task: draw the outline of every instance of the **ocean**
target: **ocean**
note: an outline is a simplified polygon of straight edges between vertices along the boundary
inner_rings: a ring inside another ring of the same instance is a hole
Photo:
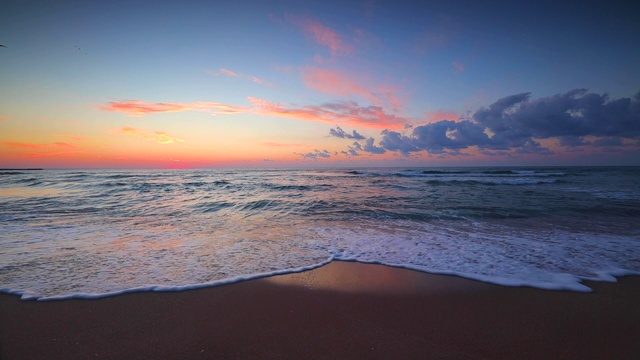
[[[507,286],[526,286],[554,290],[591,291],[581,280],[614,281],[621,275],[640,275],[640,167],[468,167],[460,168],[356,168],[241,170],[80,170],[0,171],[0,292],[19,294],[25,299],[95,298],[134,291],[171,291],[218,285],[269,275],[303,271],[337,260],[384,264],[431,273],[455,275]]]

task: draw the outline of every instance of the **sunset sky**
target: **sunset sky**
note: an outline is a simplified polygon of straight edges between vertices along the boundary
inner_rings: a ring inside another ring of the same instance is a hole
[[[640,165],[640,7],[637,1],[583,1],[575,4],[562,1],[421,1],[308,1],[253,1],[130,2],[126,1],[11,1],[0,10],[0,67],[0,167],[95,168],[305,167],[309,166],[612,165]]]

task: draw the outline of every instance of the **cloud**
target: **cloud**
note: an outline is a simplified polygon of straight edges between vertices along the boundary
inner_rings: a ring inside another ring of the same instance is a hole
[[[599,138],[591,143],[592,145],[597,146],[602,146],[613,147],[624,146],[624,142],[623,142],[621,137],[602,137],[604,138]]]
[[[490,144],[491,140],[485,132],[484,134],[484,128],[468,120],[457,122],[449,120],[442,120],[437,122],[412,128],[408,134],[404,134],[399,132],[386,129],[381,132],[380,148],[373,147],[373,139],[370,137],[371,146],[363,150],[374,153],[382,153],[380,149],[397,152],[407,155],[413,152],[424,151],[431,153],[440,154],[450,152],[458,152],[471,146],[485,146]]]
[[[383,130],[381,134],[383,136],[380,144],[382,148],[391,151],[398,151],[404,154],[407,154],[414,151],[419,151],[419,148],[412,144],[412,139],[397,132],[388,130]]]
[[[340,72],[314,67],[307,67],[302,70],[302,75],[304,82],[307,87],[327,93],[340,95],[346,97],[356,95],[365,98],[373,100],[376,98],[369,90],[352,79],[351,79],[345,74]]]
[[[293,153],[295,154],[303,157],[303,159],[307,159],[318,160],[322,158],[329,158],[331,157],[331,153],[327,150],[326,149],[321,151],[322,150],[315,149],[314,152],[309,152],[305,154],[301,153]]]
[[[488,108],[480,109],[473,114],[473,118],[478,124],[486,127],[496,134],[494,137],[496,142],[501,141],[506,144],[522,139],[535,138],[543,139],[555,137],[576,138],[587,136],[603,137],[618,136],[624,138],[635,138],[640,137],[640,92],[633,97],[610,100],[607,94],[601,94],[587,93],[587,89],[575,89],[562,94],[531,100],[529,92],[506,97],[497,101]]]
[[[41,148],[46,146],[48,145],[38,144],[29,143],[13,142],[3,142],[4,145],[11,148],[21,148],[36,149]]]
[[[431,152],[443,152],[444,149],[464,149],[470,146],[476,145],[481,146],[488,145],[491,140],[488,135],[484,132],[484,128],[468,120],[457,122],[447,120],[443,120],[438,122],[422,126],[415,127],[412,132],[412,143],[418,149],[425,149]]]
[[[404,102],[396,94],[402,91],[396,86],[381,85],[383,86],[365,85],[360,83],[344,73],[337,71],[318,68],[309,66],[303,69],[302,73],[303,81],[308,88],[330,94],[334,94],[345,97],[350,97],[357,96],[372,102],[375,105],[384,105],[388,104],[396,108],[401,108]]]
[[[271,116],[285,118],[293,118],[299,120],[333,123],[337,122],[354,125],[361,125],[369,127],[390,128],[398,128],[403,126],[408,120],[402,117],[386,113],[382,107],[376,106],[361,107],[355,102],[328,103],[317,106],[311,105],[299,107],[288,107],[259,98],[249,97],[249,100],[253,103],[256,113],[263,116]]]
[[[172,136],[164,132],[156,131],[150,131],[139,129],[132,127],[124,127],[115,132],[118,134],[125,135],[130,135],[143,138],[143,139],[161,144],[169,144],[177,142],[183,142],[186,140]]]
[[[240,76],[237,73],[227,69],[222,68],[219,70],[219,74],[222,74],[230,76],[236,77]]]
[[[106,111],[119,112],[132,116],[140,116],[149,114],[160,113],[180,112],[187,111],[204,111],[216,114],[231,114],[246,113],[250,109],[243,107],[230,105],[214,102],[175,103],[158,103],[135,100],[121,100],[123,101],[110,102],[106,105],[99,106],[99,109]]]
[[[153,113],[178,112],[192,110],[194,107],[187,104],[173,103],[151,103],[135,100],[123,100],[125,101],[111,102],[106,105],[98,107],[102,110],[116,112],[121,112],[133,116],[138,116]]]
[[[559,145],[565,147],[577,147],[581,146],[588,145],[591,143],[587,141],[585,141],[582,137],[568,136],[561,136],[557,138],[559,139]]]
[[[1,116],[0,117],[0,122],[5,120],[8,118]]]
[[[383,154],[387,151],[382,147],[379,147],[374,145],[374,138],[370,138],[365,141],[364,147],[363,145],[362,147],[362,151],[363,151],[375,154]]]
[[[370,137],[362,150],[373,153],[380,153],[384,150],[398,152],[407,155],[413,152],[425,151],[436,154],[462,154],[461,150],[476,147],[485,154],[504,154],[504,151],[513,151],[519,154],[553,154],[553,151],[541,145],[537,139],[559,138],[559,144],[566,147],[595,146],[620,147],[624,146],[624,139],[640,140],[640,92],[631,98],[625,98],[610,100],[607,95],[590,94],[584,89],[577,89],[564,93],[532,100],[529,93],[515,94],[499,99],[488,107],[479,109],[467,120],[458,121],[442,120],[407,129],[405,133],[386,129],[382,131],[378,147],[373,145],[374,139]]]
[[[453,112],[438,110],[440,111],[430,112],[426,114],[426,118],[428,123],[436,122],[442,120],[451,120],[456,122],[460,121],[460,117],[458,113]]]
[[[76,148],[76,145],[74,144],[69,143],[65,142],[57,142],[53,144],[53,145],[57,147],[72,148]]]
[[[547,155],[551,155],[555,154],[555,152],[540,145],[540,143],[532,139],[526,139],[522,144],[515,148],[515,152],[518,154],[532,154]]]
[[[340,138],[347,139],[364,140],[365,138],[364,136],[360,134],[355,130],[353,130],[352,134],[346,133],[343,129],[338,126],[337,125],[336,129],[330,129],[330,136],[332,136]]]
[[[218,72],[214,72],[209,70],[205,70],[206,73],[214,76],[218,76],[222,75],[240,78],[252,81],[256,83],[268,86],[273,88],[273,84],[264,79],[257,77],[240,73],[235,72],[231,70],[223,68],[220,68]]]
[[[64,142],[59,142],[48,144],[25,143],[19,142],[9,142],[11,141],[2,143],[11,148],[35,149],[62,147],[65,148],[76,148],[76,145]]]
[[[355,102],[326,103],[321,105],[309,105],[298,107],[288,106],[249,96],[248,98],[252,105],[248,107],[230,105],[214,102],[174,103],[156,103],[137,100],[126,100],[114,102],[99,106],[100,110],[124,113],[131,116],[139,116],[158,113],[189,111],[202,111],[217,114],[229,114],[252,113],[264,116],[270,116],[307,121],[323,122],[335,124],[336,122],[340,123],[382,128],[402,128],[409,120],[405,118],[388,113],[381,106],[360,106]]]
[[[75,154],[79,152],[78,150],[70,150],[68,151],[51,151],[43,152],[29,153],[24,155],[25,157],[34,158],[46,157],[57,156],[71,155]]]
[[[346,151],[341,151],[341,153],[349,157],[359,156],[361,155],[360,153],[363,149],[361,145],[357,142],[352,143],[353,146],[348,146],[348,150]]]
[[[394,109],[401,109],[404,105],[405,101],[406,100],[397,95],[405,92],[398,86],[382,85],[377,87],[379,92],[375,95],[381,99],[388,102]]]
[[[335,55],[340,53],[347,54],[351,53],[353,51],[353,47],[347,45],[340,34],[333,29],[315,20],[303,18],[292,17],[293,22],[301,26],[304,30],[316,43],[329,49],[332,55]]]

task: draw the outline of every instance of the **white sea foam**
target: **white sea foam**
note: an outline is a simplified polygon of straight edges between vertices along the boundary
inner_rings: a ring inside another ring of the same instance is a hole
[[[253,278],[311,269],[335,259],[384,264],[432,273],[456,275],[507,286],[529,286],[546,289],[588,291],[582,280],[613,281],[619,276],[640,274],[640,231],[635,221],[640,210],[637,200],[640,189],[636,170],[616,169],[609,171],[518,169],[498,169],[382,170],[357,170],[182,172],[135,171],[66,173],[19,174],[0,179],[0,188],[12,189],[17,186],[33,186],[34,192],[0,198],[0,291],[20,294],[27,299],[93,298],[135,291],[173,291],[225,284]],[[39,190],[57,188],[55,197]]]
[[[448,224],[424,224],[422,229],[410,229],[402,225],[378,229],[371,225],[359,230],[336,227],[316,229],[330,243],[326,248],[336,259],[385,264],[432,273],[454,275],[507,286],[528,286],[545,289],[589,292],[589,288],[580,282],[583,280],[614,281],[616,276],[640,275],[637,269],[637,260],[620,261],[630,252],[640,255],[640,242],[637,238],[622,236],[596,236],[586,233],[568,233],[562,230],[516,229],[494,223],[487,227],[460,223],[456,229]]]

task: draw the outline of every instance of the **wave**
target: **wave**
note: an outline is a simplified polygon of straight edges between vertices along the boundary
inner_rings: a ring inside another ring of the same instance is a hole
[[[427,272],[455,274],[495,283],[587,291],[580,279],[607,279],[605,275],[640,270],[637,219],[640,215],[638,171],[632,169],[596,170],[521,167],[509,168],[320,169],[281,171],[87,171],[80,173],[57,171],[3,176],[0,187],[4,194],[20,193],[20,197],[0,195],[0,289],[23,292],[28,297],[41,298],[97,296],[140,290],[159,291],[211,285],[311,266],[333,260],[349,260],[410,268]]]
[[[206,213],[217,212],[221,210],[234,207],[236,204],[231,202],[221,201],[211,201],[209,202],[203,202],[198,204],[194,206],[194,210],[198,213]]]
[[[208,185],[208,183],[203,181],[194,181],[192,182],[187,182],[183,183],[184,186],[191,187],[200,187]]]
[[[138,174],[115,174],[113,175],[108,175],[103,178],[108,179],[121,179],[136,178],[141,176]]]
[[[261,200],[251,201],[241,204],[237,204],[236,208],[241,211],[270,210],[278,210],[283,208],[284,202],[276,200],[271,200],[263,199]]]
[[[309,191],[315,189],[311,186],[303,185],[280,185],[272,184],[266,183],[268,184],[263,184],[262,186],[269,189],[279,191]]]
[[[455,178],[451,179],[440,179],[428,180],[427,183],[433,185],[447,185],[452,186],[464,184],[465,185],[531,185],[552,184],[559,181],[556,179],[541,179],[519,178],[496,178],[474,179],[458,179]]]
[[[506,178],[529,177],[562,177],[566,176],[566,172],[548,172],[533,170],[425,170],[419,171],[415,170],[393,171],[358,170],[348,171],[347,174],[356,175],[360,175],[377,177],[415,177],[436,178],[449,177],[453,179],[458,178]]]
[[[434,170],[426,170],[422,171],[422,174],[431,175],[451,174],[468,174],[471,172],[467,171],[452,171]]]

